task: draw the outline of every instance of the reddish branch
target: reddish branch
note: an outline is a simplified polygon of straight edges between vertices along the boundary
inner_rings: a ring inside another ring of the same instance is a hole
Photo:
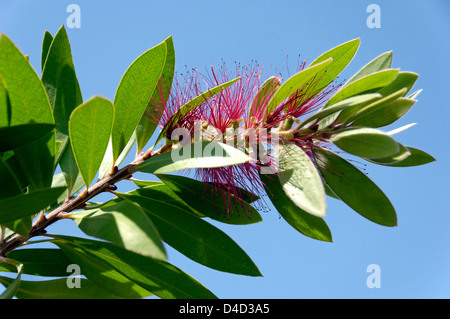
[[[149,158],[162,153],[165,149],[161,149],[153,153],[149,151],[143,154],[130,164],[119,170],[116,168],[106,177],[99,181],[87,190],[86,188],[76,197],[66,201],[56,209],[44,217],[38,219],[33,223],[31,231],[27,237],[17,234],[1,243],[0,248],[0,257],[6,257],[7,254],[13,250],[21,246],[32,237],[35,237],[46,233],[46,228],[55,222],[61,219],[62,214],[71,212],[75,210],[84,208],[88,200],[101,193],[109,191],[115,187],[115,184],[122,180],[130,178],[136,171],[136,166]]]

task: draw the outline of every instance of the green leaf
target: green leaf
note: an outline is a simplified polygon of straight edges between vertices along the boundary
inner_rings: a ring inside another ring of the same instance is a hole
[[[0,199],[4,199],[18,195],[22,193],[22,188],[18,179],[13,172],[7,163],[0,157]],[[27,236],[31,230],[32,224],[30,218],[24,218],[3,224],[10,230],[23,236]]]
[[[192,208],[196,210],[199,214],[224,223],[239,225],[243,225],[256,223],[263,220],[257,210],[250,206],[247,202],[255,199],[256,195],[248,193],[246,190],[240,189],[241,199],[235,198],[234,196],[229,199],[231,203],[225,203],[220,189],[199,181],[182,176],[172,175],[157,175],[174,193]],[[233,211],[229,212],[227,208],[231,206]],[[197,199],[201,193],[202,201]]]
[[[224,89],[232,85],[241,78],[237,78],[232,80],[214,87],[194,98],[182,106],[179,110],[174,113],[168,121],[165,127],[161,131],[157,139],[156,138],[155,146],[165,137],[170,139],[170,136],[166,136],[169,125],[170,127],[174,123],[176,123],[185,116],[194,110],[199,106],[210,98],[219,93]]]
[[[251,158],[241,151],[229,145],[217,142],[196,142],[168,152],[155,156],[136,166],[137,171],[156,174],[164,174],[184,169],[203,168],[209,168],[227,166],[245,163],[249,161]]]
[[[25,145],[33,142],[41,138],[54,130],[55,126],[54,124],[34,123],[30,124],[24,124],[7,127],[0,127],[0,152],[4,152],[8,150],[12,150]]]
[[[129,192],[126,194],[132,195],[136,195],[158,200],[163,201],[170,205],[176,206],[183,210],[189,211],[189,212],[198,217],[205,217],[199,212],[194,209],[173,192],[168,186],[161,182],[138,181],[134,180],[133,182],[140,184],[139,188]],[[102,207],[113,205],[123,200],[123,199],[117,197],[102,205]]]
[[[82,249],[74,249],[69,246],[59,244],[65,255],[69,258],[70,262],[79,265],[83,275],[89,277],[87,278],[101,288],[113,295],[120,297],[120,298],[133,299],[145,297],[153,294],[146,290],[123,275],[116,270],[110,265],[104,262],[99,259],[88,254]]]
[[[53,242],[61,248],[69,257],[73,262],[78,264],[86,277],[103,287],[105,283],[105,279],[108,275],[119,274],[143,288],[161,298],[197,299],[216,298],[213,294],[197,281],[176,267],[164,261],[157,260],[129,251],[110,243],[66,236],[55,236]]]
[[[26,189],[29,185],[28,181],[21,169],[18,162],[16,154],[12,154],[12,156],[6,157],[6,160],[4,156],[4,160],[6,164],[7,164],[11,171],[17,179],[22,190]]]
[[[362,68],[346,82],[346,86],[347,85],[363,77],[373,73],[387,69],[391,68],[392,58],[393,56],[392,51],[388,51],[380,55],[368,63]]]
[[[13,172],[4,160],[0,158],[0,200],[8,197],[17,195],[22,193],[22,189],[17,178]]]
[[[76,212],[69,215],[77,224],[80,229],[87,235],[110,241],[128,250],[147,256],[158,259],[166,259],[167,257],[158,232],[149,218],[139,207],[125,201],[123,201],[111,206],[93,210]]]
[[[261,276],[259,270],[244,251],[229,237],[223,232],[202,219],[192,215],[189,211],[181,209],[177,206],[173,206],[157,199],[127,194],[121,194],[115,193],[120,197],[138,204],[143,209],[147,212],[160,233],[163,240],[172,247],[193,260],[208,267],[221,271],[251,276]]]
[[[124,74],[117,89],[114,100],[115,113],[112,134],[112,146],[114,163],[119,156],[133,134],[143,115],[151,98],[153,95],[159,79],[163,71],[167,55],[167,45],[165,41],[141,54],[128,68]]]
[[[274,175],[259,175],[264,184],[269,197],[274,206],[280,214],[291,226],[302,234],[306,236],[314,239],[328,242],[332,242],[332,235],[326,223],[323,218],[315,216],[303,210],[294,203],[287,195],[283,189],[279,179]]]
[[[68,122],[71,114],[75,107],[82,103],[82,99],[80,90],[74,67],[69,40],[63,25],[56,34],[49,48],[48,53],[42,74],[42,81],[46,90],[50,103],[53,109],[54,118],[57,125],[57,140],[62,141],[68,137]]]
[[[3,80],[0,73],[0,127],[5,127],[10,125],[11,117],[11,105],[8,93],[3,82]]]
[[[61,249],[72,264],[77,264],[80,268],[82,275],[86,276],[90,280],[106,291],[121,298],[133,298],[133,299],[145,297],[151,295],[152,293],[143,288],[119,272],[109,264],[90,254],[82,247],[72,247],[66,244],[59,242],[55,242]],[[95,250],[98,250],[103,244],[103,242],[90,241],[92,244],[98,243],[101,245],[91,247]]]
[[[56,141],[55,144],[55,151],[56,149],[55,156],[55,161],[54,159],[55,167],[59,164],[59,163],[65,150],[67,145],[68,140],[67,138],[66,142],[67,141],[66,143],[64,143],[61,141]]]
[[[279,162],[278,175],[282,188],[286,195],[292,202],[303,210],[315,216],[322,217],[326,215],[326,204],[325,193],[321,178],[314,165],[307,154],[296,144],[286,143],[279,146],[275,153]]]
[[[315,86],[314,92],[309,94],[311,96],[315,95],[328,85],[341,73],[354,57],[359,47],[361,39],[357,38],[344,43],[328,51],[321,55],[311,63],[310,67],[317,65],[330,58],[334,60],[327,66],[319,76],[320,80]]]
[[[9,261],[12,263],[14,263],[17,269],[17,273],[18,273],[17,277],[15,279],[11,279],[11,281],[7,288],[4,290],[2,294],[0,294],[0,299],[12,299],[16,294],[20,286],[21,282],[21,277],[23,270],[23,265],[15,261],[11,260]]]
[[[34,248],[32,249],[19,249],[9,252],[7,257],[16,260],[23,264],[23,273],[31,275],[39,276],[62,277],[71,274],[67,271],[67,267],[72,263],[61,250],[57,249],[39,248]],[[8,267],[8,264],[0,264],[0,271],[7,271],[9,272],[14,271],[12,267]]]
[[[155,121],[151,120],[151,115],[155,116],[154,109],[164,109],[164,106],[170,94],[174,74],[175,64],[175,52],[172,37],[170,36],[165,41],[167,49],[165,62],[158,84],[153,93],[152,97],[148,103],[146,113],[141,119],[136,129],[137,145],[137,152],[140,153],[147,143],[153,134],[158,124]],[[164,100],[164,103],[161,101]]]
[[[3,224],[14,221],[21,218],[33,215],[44,209],[53,203],[65,189],[63,186],[58,188],[50,188],[33,191],[28,193],[10,197],[0,200],[0,224]]]
[[[340,200],[340,199],[328,185],[324,180],[323,183],[326,195],[338,200]]]
[[[80,288],[69,288],[65,277],[60,279],[56,279],[43,281],[21,281],[20,285],[15,294],[18,299],[76,299],[118,299],[122,296],[117,296],[108,292],[91,281],[80,277]],[[5,286],[10,286],[12,282],[11,278],[0,276],[0,282]]]
[[[398,128],[391,130],[385,133],[391,136],[402,132],[418,124],[416,123],[409,123],[411,124],[404,125]]]
[[[0,39],[0,75],[3,80],[8,92],[9,99],[11,104],[11,126],[31,123],[29,122],[54,124],[51,107],[42,83],[33,69],[27,60],[23,55],[6,36],[2,35]],[[30,144],[17,149],[15,153],[22,169],[30,184],[31,188],[35,189],[44,188],[50,186],[54,170],[55,142],[55,134],[52,132]]]
[[[154,181],[138,180],[134,178],[130,178],[130,179],[134,184],[140,188],[153,187],[160,186],[164,186],[164,183],[160,181]]]
[[[69,123],[70,140],[75,158],[86,185],[88,187],[93,180],[102,162],[110,137],[114,114],[114,108],[110,101],[100,97],[94,97],[76,108],[72,113]]]
[[[379,130],[370,128],[349,128],[338,131],[331,136],[330,139],[334,144],[344,151],[360,157],[366,157],[374,159],[386,157],[395,154],[399,151],[399,144],[387,134]]]
[[[386,96],[393,93],[398,91],[404,88],[406,88],[405,96],[408,92],[409,92],[417,80],[419,76],[417,73],[411,72],[407,72],[403,71],[398,73],[397,77],[388,85],[379,90],[378,93],[383,94],[381,95]]]
[[[417,166],[427,164],[437,160],[436,159],[427,153],[421,150],[411,147],[407,146],[408,152],[409,150],[410,155],[404,159],[400,161],[392,163],[385,163],[384,165],[388,166],[397,167],[406,167]]]
[[[333,104],[350,97],[361,94],[368,93],[373,93],[381,88],[386,86],[393,81],[400,71],[396,69],[387,69],[370,74],[363,77],[347,85],[345,85],[338,91],[334,94],[332,98],[328,101],[327,105]]]
[[[404,145],[399,144],[399,151],[396,153],[392,155],[382,158],[373,159],[367,158],[365,159],[376,164],[384,165],[388,164],[392,164],[398,162],[399,162],[405,159],[412,154],[410,152]]]
[[[0,157],[0,199],[3,199],[21,194],[22,194],[22,188],[18,179],[13,172],[7,163]],[[32,223],[30,218],[23,218],[12,222],[6,223],[4,226],[11,230],[15,233],[17,233],[23,236],[27,236],[31,229]]]
[[[53,35],[52,37],[51,33],[46,30],[44,34],[43,42],[42,44],[41,63],[41,72],[44,68],[44,67],[48,54],[49,49],[51,44],[53,40]]]
[[[379,93],[371,93],[369,94],[364,94],[348,98],[338,102],[332,105],[322,108],[302,122],[300,127],[306,127],[307,124],[314,123],[314,121],[322,120],[331,115],[346,109],[351,108],[356,108],[366,104],[369,102],[382,97]]]
[[[307,88],[311,83],[317,77],[320,72],[330,65],[333,59],[329,58],[325,60],[310,66],[292,76],[281,85],[278,89],[273,95],[270,100],[265,114],[269,114],[271,112],[279,105],[290,96],[300,90]]]
[[[34,249],[26,249],[14,250],[8,254],[11,258],[15,258],[24,264],[24,274],[39,276],[61,277],[65,277],[73,273],[67,267],[75,262],[67,257],[61,249],[54,249],[36,248]],[[95,267],[98,271],[99,278],[103,279],[102,284],[102,288],[96,291],[96,295],[100,297],[104,295],[104,298],[111,298],[115,297],[126,298],[139,298],[147,296],[151,294],[115,271],[111,269],[108,271],[100,267]],[[81,289],[71,289],[79,291],[80,297],[91,290],[92,281],[83,279],[82,278]],[[0,265],[0,271],[5,271],[14,272],[15,267],[10,266],[9,264],[4,263]],[[40,290],[40,287],[31,287],[29,292],[23,290],[28,287],[26,283],[25,286],[21,286],[23,294],[38,290]],[[49,296],[53,294],[52,292],[43,292],[36,293],[40,296]],[[92,264],[83,263],[82,272]],[[59,293],[64,295],[68,292],[59,291]],[[66,287],[66,279],[63,279]],[[88,291],[83,292],[84,288]],[[24,298],[19,295],[18,298]],[[46,285],[41,286],[46,288]],[[49,289],[51,284],[49,283]]]
[[[69,146],[65,148],[60,160],[59,163],[63,176],[66,182],[65,184],[68,188],[68,196],[72,195],[75,190],[76,193],[77,181],[83,178],[80,172],[74,155],[72,146],[69,143]]]
[[[338,197],[359,214],[368,219],[378,224],[386,226],[397,226],[397,219],[394,207],[384,193],[380,190],[376,184],[372,181],[362,172],[347,161],[330,151],[322,148],[314,148],[314,156],[321,174],[328,185]]]
[[[62,144],[58,150],[56,163],[59,163],[66,179],[70,191],[79,173],[79,171],[70,146],[68,126],[70,116],[74,109],[83,102],[82,97],[73,62],[69,40],[64,25],[58,31],[52,41],[48,51],[45,64],[43,68],[42,78],[53,112],[57,126],[56,133],[56,141]]]
[[[15,155],[21,171],[26,178],[29,186],[31,190],[45,189],[50,186],[55,166],[54,165],[54,159],[55,149],[52,147],[47,147],[47,141],[51,141],[52,145],[57,146],[54,142],[54,132],[51,132],[42,138],[30,144],[15,149]],[[50,158],[53,165],[50,168]]]
[[[417,100],[418,95],[422,92],[422,89],[418,90],[408,95],[407,98],[408,98],[412,99]]]
[[[347,108],[340,113],[336,121],[345,125],[348,125],[354,121],[368,113],[379,110],[383,110],[387,106],[401,97],[405,94],[406,90],[405,88],[400,90],[389,95],[384,97],[380,96],[380,98],[364,103],[351,107]],[[356,98],[361,95],[356,96],[348,99]],[[346,100],[344,100],[337,103],[338,104]],[[379,94],[378,92],[374,94]],[[357,126],[356,124],[352,126]]]
[[[393,123],[399,119],[406,114],[415,103],[416,101],[411,99],[405,98],[399,98],[394,101],[390,103],[376,104],[370,108],[363,109],[355,115],[355,119],[352,125],[355,126],[374,127],[374,128],[386,126]]]

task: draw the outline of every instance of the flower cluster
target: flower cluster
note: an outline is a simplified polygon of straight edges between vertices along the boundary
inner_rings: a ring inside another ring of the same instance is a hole
[[[216,141],[243,146],[245,152],[252,155],[252,161],[231,166],[212,168],[198,168],[195,174],[198,179],[219,188],[226,203],[230,203],[231,197],[244,198],[243,191],[258,197],[264,194],[264,185],[259,177],[261,173],[266,174],[276,173],[278,163],[273,154],[273,148],[280,143],[291,142],[303,148],[314,148],[313,132],[293,134],[293,125],[302,117],[318,109],[339,86],[331,85],[318,89],[320,76],[313,78],[270,111],[269,105],[275,93],[283,83],[280,75],[270,77],[263,81],[263,69],[256,62],[243,66],[236,63],[231,72],[224,62],[216,68],[212,67],[202,73],[195,68],[181,75],[181,80],[175,77],[169,98],[165,100],[161,93],[159,101],[154,101],[154,105],[160,105],[151,117],[165,130],[165,139],[176,143],[173,133],[178,127],[189,130],[193,141],[196,134],[196,123],[200,130],[201,140]],[[233,85],[224,88],[214,95],[204,99],[198,106],[184,113],[179,111],[188,103],[204,92],[233,80],[238,79]],[[299,71],[303,70],[306,63],[302,63]],[[163,92],[161,81],[158,89]]]
[[[250,193],[256,198],[267,195],[277,210],[304,234],[316,238],[319,230],[322,240],[330,240],[327,226],[310,217],[325,217],[327,195],[340,199],[364,217],[384,225],[396,225],[396,213],[389,200],[366,175],[336,153],[343,152],[375,164],[387,166],[413,166],[426,164],[434,160],[429,154],[397,142],[392,136],[412,125],[385,133],[378,128],[392,124],[408,112],[415,103],[420,90],[413,93],[409,93],[418,77],[416,73],[391,68],[392,52],[383,53],[367,64],[345,82],[337,83],[338,77],[355,55],[359,45],[359,39],[354,39],[325,52],[307,66],[306,62],[300,63],[296,73],[284,80],[280,74],[263,78],[263,68],[254,62],[246,66],[236,64],[230,71],[224,63],[218,67],[207,69],[203,74],[196,69],[188,71],[179,81],[175,80],[167,100],[160,94],[153,120],[161,125],[162,129],[158,142],[165,138],[164,152],[198,141],[215,141],[231,145],[245,153],[250,160],[223,167],[213,165],[197,166],[195,176],[207,185],[212,185],[219,190],[225,202],[231,204],[233,198],[243,198]],[[187,130],[190,136],[181,138],[176,133],[178,128]],[[372,207],[380,205],[384,207],[381,213]],[[303,227],[297,223],[300,217]]]

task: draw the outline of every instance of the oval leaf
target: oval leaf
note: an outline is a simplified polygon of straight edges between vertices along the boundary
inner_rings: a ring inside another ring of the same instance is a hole
[[[18,195],[22,193],[22,188],[17,178],[7,163],[0,157],[0,199],[4,199],[9,197]],[[22,218],[24,219],[19,219],[13,222],[7,223],[5,226],[14,232],[27,237],[32,226],[32,222],[30,218]]]
[[[163,42],[143,53],[130,65],[124,74],[117,89],[114,100],[115,114],[112,135],[112,144],[113,158],[115,162],[133,134],[146,109],[149,102],[153,94],[164,67],[167,55],[167,44]]]
[[[46,90],[50,103],[52,107],[55,120],[57,133],[57,140],[62,140],[68,136],[68,123],[70,115],[77,105],[82,103],[81,93],[76,75],[72,57],[70,44],[64,25],[58,31],[52,41],[48,51],[45,64],[42,73],[42,81]]]
[[[159,80],[152,97],[149,101],[146,109],[146,113],[141,119],[136,129],[137,153],[140,153],[150,139],[158,124],[150,118],[155,115],[155,109],[164,109],[164,106],[170,94],[174,74],[175,64],[175,52],[172,37],[170,36],[165,40],[167,51],[164,66]]]
[[[330,242],[332,241],[332,235],[325,221],[321,218],[313,215],[303,210],[294,203],[287,195],[283,189],[279,179],[274,175],[271,176],[267,175],[260,175],[261,179],[266,187],[266,191],[272,203],[283,218],[295,229],[305,236],[318,240]]]
[[[311,116],[307,118],[303,121],[299,127],[304,127],[308,124],[314,123],[314,121],[322,120],[331,115],[349,108],[356,108],[366,104],[371,101],[383,97],[377,93],[372,93],[370,94],[364,94],[353,97],[348,98],[338,102],[332,105],[325,107],[321,109]]]
[[[387,85],[393,81],[399,72],[399,70],[393,69],[387,69],[367,75],[349,84],[344,86],[328,101],[327,105],[331,105],[349,97],[365,93],[372,93]]]
[[[399,145],[399,150],[397,153],[387,157],[374,159],[367,158],[366,160],[367,160],[376,164],[384,165],[389,164],[393,164],[397,162],[399,162],[405,159],[411,155],[410,151],[404,146],[400,144]]]
[[[115,205],[93,210],[72,213],[68,216],[75,221],[80,229],[87,235],[110,241],[126,249],[140,254],[158,259],[166,259],[167,257],[158,232],[149,218],[141,209],[134,205],[125,201],[121,201]]]
[[[43,42],[42,44],[41,63],[41,70],[43,70],[48,53],[48,51],[53,40],[53,35],[52,37],[51,33],[46,30],[44,34]]]
[[[11,105],[8,93],[5,87],[5,85],[0,75],[0,127],[6,127],[10,125],[11,115]]]
[[[325,193],[321,178],[314,165],[308,156],[298,145],[287,143],[283,145],[280,145],[276,154],[279,161],[279,167],[278,174],[281,186],[287,197],[294,203],[303,210],[313,215],[323,217],[326,213],[326,204]]]
[[[131,252],[111,243],[96,241],[88,239],[65,236],[55,236],[53,242],[61,248],[75,263],[79,264],[87,278],[93,280],[102,287],[104,283],[104,276],[114,271],[124,276],[132,282],[162,298],[170,299],[174,298],[185,299],[206,299],[217,298],[211,292],[194,279],[176,267],[166,262],[154,259]],[[87,270],[82,266],[88,264]],[[90,267],[94,266],[98,266],[98,269]],[[103,273],[98,272],[102,269]]]
[[[417,73],[403,71],[398,73],[397,77],[388,85],[384,87],[380,90],[378,92],[384,96],[386,96],[404,88],[406,88],[405,96],[408,92],[409,92],[417,80],[419,76]]]
[[[20,249],[14,250],[8,253],[8,257],[21,262],[24,266],[23,273],[26,274],[38,276],[63,277],[69,275],[67,268],[72,262],[64,254],[60,249],[36,248],[31,249]],[[9,264],[0,264],[0,270],[1,271],[15,271],[7,267],[1,267]]]
[[[26,124],[18,125],[7,127],[0,127],[0,152],[4,152],[8,150],[12,150],[25,145],[33,142],[39,139],[44,136],[55,128],[55,124],[36,123],[31,124]]]
[[[44,281],[21,281],[20,286],[14,295],[19,299],[98,299],[118,299],[123,297],[114,295],[101,288],[89,280],[80,277],[80,287],[72,288],[68,287],[68,279],[64,278],[56,279]],[[8,287],[13,283],[11,278],[0,276],[0,283]]]
[[[11,112],[10,125],[12,126],[31,123],[29,122],[54,124],[54,120],[51,107],[43,85],[36,73],[28,61],[23,55],[5,35],[2,35],[0,39],[0,75],[8,91],[8,95],[11,108]],[[16,149],[15,153],[22,169],[29,182],[32,189],[42,189],[50,186],[54,170],[54,159],[56,151],[55,132],[51,131],[50,133],[32,143]]]
[[[388,135],[381,131],[369,128],[349,128],[333,133],[330,139],[333,143],[341,149],[351,154],[361,157],[366,157],[375,159],[378,158],[382,158],[396,154],[399,150],[399,144]]]
[[[58,197],[65,191],[66,187],[60,187],[56,188],[49,188],[40,190],[32,191],[28,193],[6,198],[0,200],[0,224],[11,222],[24,217],[31,216],[46,208],[57,200]]]
[[[235,242],[222,231],[203,220],[193,215],[188,211],[184,210],[179,207],[170,205],[162,201],[141,196],[126,194],[116,194],[120,197],[138,204],[143,209],[147,212],[157,228],[160,232],[161,236],[166,243],[193,260],[208,267],[222,271],[251,276],[259,276],[261,275],[258,269],[248,256]]]
[[[391,67],[392,59],[393,55],[391,50],[380,55],[368,63],[362,68],[346,82],[346,86],[347,85],[367,75],[383,70],[387,69]]]
[[[72,112],[75,108],[82,103],[82,96],[73,63],[71,49],[68,37],[64,25],[58,31],[52,40],[46,54],[46,58],[42,73],[42,81],[47,92],[57,126],[56,129],[56,139],[61,145],[57,153],[56,160],[65,176],[70,191],[79,174],[78,168],[70,146],[69,137],[69,119]]]
[[[221,190],[205,183],[182,176],[174,175],[157,175],[173,192],[192,208],[196,210],[199,214],[221,222],[239,225],[251,224],[263,221],[258,211],[248,204],[245,199],[254,200],[256,195],[252,194],[247,194],[245,190],[241,190],[242,199],[238,199],[234,197],[230,198],[231,203],[224,204],[224,199],[220,193]],[[232,212],[229,212],[227,207],[233,207]],[[199,201],[198,199],[200,193],[203,200]]]
[[[347,161],[327,149],[315,148],[314,155],[320,171],[327,184],[339,198],[355,211],[364,217],[378,224],[388,226],[397,226],[397,218],[394,208],[389,200],[381,190],[362,172]]]
[[[179,149],[174,150],[155,156],[136,166],[137,171],[156,174],[164,174],[184,169],[203,168],[209,168],[227,166],[245,163],[249,161],[251,158],[241,151],[229,145],[217,142],[198,142],[183,146]]]
[[[417,166],[427,164],[437,160],[436,159],[427,153],[421,150],[411,147],[408,146],[407,148],[410,154],[409,156],[402,160],[394,163],[385,163],[384,165],[388,166],[397,167],[406,167]]]
[[[381,109],[382,110],[390,104],[394,102],[405,94],[407,88],[404,88],[387,96],[379,98],[372,102],[364,104],[358,107],[350,108],[342,112],[339,116],[341,122],[344,122],[344,124],[348,124],[354,121],[358,120],[359,117],[363,117],[374,112],[376,112]],[[338,104],[343,101],[336,103]],[[355,124],[354,126],[359,126]]]
[[[411,99],[405,98],[399,98],[392,102],[377,106],[355,115],[355,119],[352,125],[357,126],[372,127],[374,128],[386,126],[393,123],[399,119],[406,114],[415,103],[416,101]]]
[[[88,188],[93,180],[102,162],[110,137],[114,113],[114,108],[109,100],[98,97],[94,97],[76,108],[72,113],[69,123],[69,127],[70,139],[74,155],[81,174]]]
[[[312,62],[310,66],[316,65],[332,57],[332,62],[328,65],[320,75],[320,81],[316,84],[314,92],[318,93],[320,91],[332,82],[345,68],[351,61],[355,55],[359,47],[360,43],[360,39],[358,38],[346,42],[333,48],[319,56],[319,57]],[[315,94],[309,94],[314,96]]]

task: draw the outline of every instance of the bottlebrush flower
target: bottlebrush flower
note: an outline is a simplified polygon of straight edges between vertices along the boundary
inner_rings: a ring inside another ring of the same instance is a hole
[[[154,106],[152,113],[147,112],[147,116],[149,120],[157,124],[162,128],[165,128],[166,138],[170,138],[173,131],[177,128],[186,128],[193,136],[194,124],[195,121],[201,120],[202,116],[201,115],[202,105],[182,116],[178,117],[174,116],[180,108],[194,98],[198,96],[202,93],[202,87],[199,82],[198,75],[196,72],[188,70],[185,74],[181,74],[180,77],[176,76],[174,77],[169,97],[165,100],[163,92],[167,84],[164,80],[160,80],[156,89],[158,92],[157,98],[151,101]]]
[[[231,197],[243,198],[243,190],[260,197],[265,193],[264,185],[259,176],[262,173],[277,173],[277,160],[273,156],[273,150],[279,143],[293,142],[303,148],[314,146],[309,136],[294,136],[289,133],[294,120],[313,111],[325,102],[330,94],[335,91],[337,87],[327,87],[312,96],[311,91],[317,88],[318,78],[297,90],[271,112],[267,112],[267,107],[272,97],[283,81],[280,76],[274,76],[261,83],[263,69],[255,62],[245,66],[236,64],[230,72],[224,62],[217,68],[212,67],[203,74],[194,69],[185,73],[181,80],[175,79],[169,99],[155,104],[163,106],[156,110],[153,120],[160,119],[159,125],[166,128],[166,138],[170,138],[172,132],[177,128],[185,128],[191,133],[191,137],[200,134],[200,140],[217,141],[241,147],[251,156],[252,160],[246,163],[225,167],[196,169],[195,178],[217,187],[225,203],[231,203]],[[203,92],[234,79],[239,78],[235,84],[222,90],[179,118],[173,117],[182,106]],[[196,128],[202,132],[195,132]],[[230,204],[229,211],[233,209]]]
[[[237,82],[206,101],[207,108],[202,108],[203,114],[202,118],[206,126],[206,132],[210,132],[209,140],[215,140],[219,137],[220,141],[232,145],[244,145],[249,154],[258,147],[254,143],[261,143],[267,136],[259,137],[260,132],[253,130],[243,129],[243,124],[248,115],[253,99],[260,85],[262,70],[263,69],[255,62],[245,66],[237,65],[230,72],[224,62],[216,69],[212,68],[201,76],[208,86],[216,86],[236,78],[240,78]],[[197,178],[211,185],[219,185],[221,197],[224,197],[224,202],[230,204],[231,197],[243,198],[242,189],[247,190],[252,194],[261,195],[263,191],[263,186],[259,178],[259,167],[261,160],[252,156],[252,160],[246,163],[225,167],[199,169],[195,172]],[[229,206],[229,210],[233,209]]]

